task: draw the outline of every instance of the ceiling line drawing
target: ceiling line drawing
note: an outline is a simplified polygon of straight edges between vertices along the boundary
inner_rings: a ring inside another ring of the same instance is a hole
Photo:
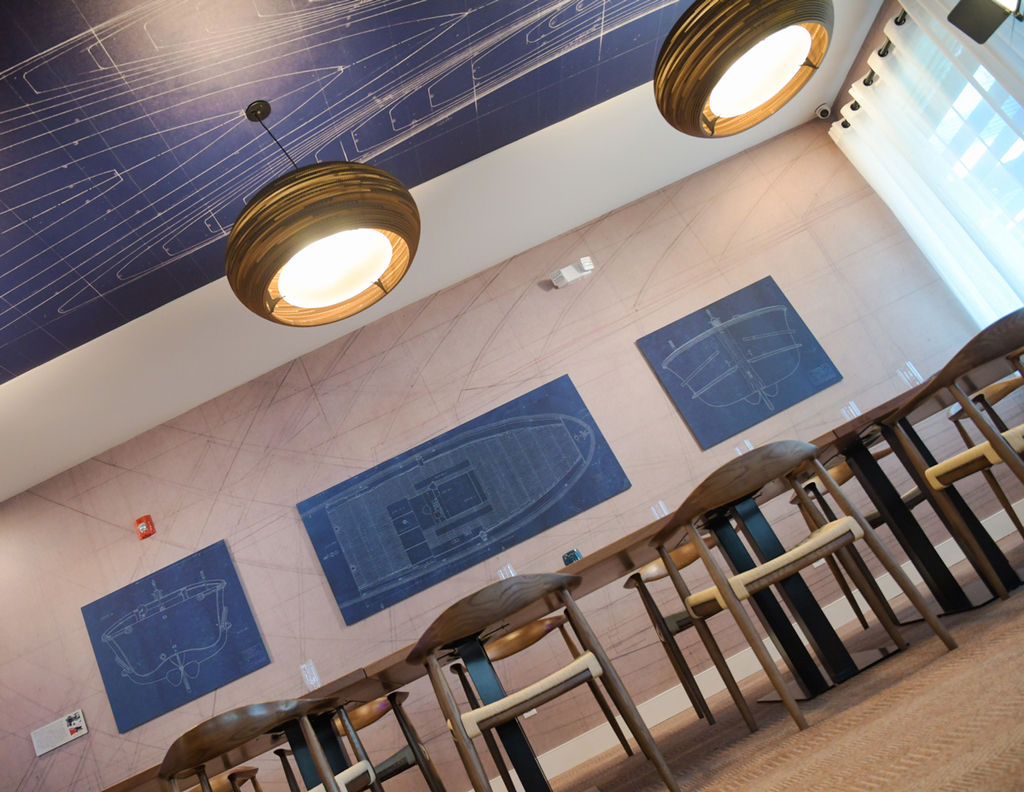
[[[679,4],[679,0],[501,0],[408,2],[397,0],[322,2],[288,10],[268,0],[218,4],[180,0],[150,0],[121,12],[0,71],[0,165],[0,238],[5,244],[0,279],[0,339],[50,327],[60,344],[59,320],[83,308],[104,309],[114,324],[134,318],[136,307],[114,293],[141,280],[158,277],[170,300],[223,275],[221,246],[246,198],[289,167],[278,148],[254,132],[243,111],[252,98],[270,99],[277,113],[268,123],[296,162],[350,159],[368,162],[399,154],[426,134],[447,135],[446,123],[493,112],[489,99],[530,74],[542,79],[509,96],[514,100],[566,76],[541,73],[564,57],[596,42],[596,56],[568,71],[599,66],[605,37]],[[637,73],[636,84],[650,78]]]

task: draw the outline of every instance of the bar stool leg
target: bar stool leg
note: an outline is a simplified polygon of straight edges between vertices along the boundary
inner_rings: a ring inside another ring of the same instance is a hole
[[[443,714],[446,719],[461,760],[475,792],[493,792],[479,757],[466,731],[452,694],[443,677],[443,673],[437,658],[432,654],[425,658],[429,677]]]
[[[588,678],[587,685],[627,755],[632,757],[633,751],[621,729],[615,716],[594,680]],[[558,628],[573,658],[579,657],[580,651],[569,635],[563,623]]]
[[[653,625],[657,636],[678,678],[698,717],[706,719],[709,725],[714,725],[715,719],[667,623],[645,582],[641,578],[639,573],[634,573],[626,584],[636,588],[646,612]],[[698,631],[702,641],[705,635]],[[696,629],[696,619],[693,623]]]
[[[806,719],[792,695],[787,688],[777,667],[765,647],[752,622],[717,565],[711,557],[707,547],[699,536],[693,536],[692,539],[712,579],[727,607],[779,696],[781,701],[801,731],[808,727]],[[663,546],[658,549],[667,570],[673,567],[667,550]]]
[[[507,790],[515,789],[509,770],[502,756],[493,732],[486,730],[481,735],[487,747],[501,779]],[[469,680],[464,666],[460,663],[452,664],[452,670],[459,678],[469,705],[473,709],[479,708],[480,703]]]
[[[307,744],[312,760],[323,785],[325,792],[342,792],[339,788],[332,770],[308,716],[304,716],[299,719],[299,724],[303,737]]]
[[[284,775],[290,792],[301,792],[293,770],[287,758],[290,752],[286,749],[280,748],[273,751],[280,758],[283,768]]]
[[[566,610],[568,618],[585,649],[593,653],[600,665],[606,682],[606,688],[647,758],[655,767],[667,789],[673,792],[679,792],[680,788],[677,781],[618,675],[597,638],[589,626],[571,594],[564,587],[559,593]]]
[[[413,725],[406,716],[398,698],[398,694],[393,692],[387,697],[403,735],[410,746],[414,757],[428,787],[431,792],[446,792],[445,788],[441,782],[433,763],[426,751],[418,734]]]
[[[340,717],[345,734],[355,753],[357,762],[365,762],[370,766],[372,778],[369,788],[376,792],[384,792],[372,769],[373,765],[368,756],[356,731],[353,727],[347,712],[343,706],[339,706],[336,711]]]

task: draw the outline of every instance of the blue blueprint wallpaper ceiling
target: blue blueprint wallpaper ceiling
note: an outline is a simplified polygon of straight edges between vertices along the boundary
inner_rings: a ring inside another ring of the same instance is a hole
[[[388,170],[411,187],[650,80],[660,42],[691,0],[320,0],[50,0],[41,4],[2,0],[5,36],[0,65],[0,382],[6,381],[222,276],[225,237],[248,196],[291,166],[261,127],[244,119],[243,109],[255,98],[268,99],[274,108],[267,124],[298,164],[343,159],[368,162]]]

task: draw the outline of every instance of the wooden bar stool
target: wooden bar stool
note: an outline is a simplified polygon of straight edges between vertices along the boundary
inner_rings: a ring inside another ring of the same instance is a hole
[[[695,617],[686,609],[666,615],[660,610],[647,584],[669,577],[669,573],[663,561],[659,559],[644,566],[627,578],[624,587],[636,589],[661,644],[682,686],[699,717],[706,718],[710,725],[716,721],[705,700],[674,636],[692,628],[696,630],[741,715],[751,732],[757,731],[757,725],[750,709],[719,647],[705,621],[707,617],[722,610],[715,603],[700,617]],[[673,563],[679,571],[701,558],[692,542],[685,542],[670,552]]]
[[[515,721],[520,715],[563,694],[593,678],[602,677],[611,698],[648,759],[652,762],[667,789],[678,790],[678,784],[605,652],[569,591],[581,582],[577,576],[561,574],[520,575],[499,581],[463,598],[441,613],[422,635],[407,659],[411,663],[425,666],[470,781],[476,792],[489,792],[491,788],[472,739],[491,729],[497,729],[523,786],[532,792],[551,789],[527,743],[523,754],[515,740],[525,740]],[[480,641],[512,615],[532,605],[550,612],[562,606],[582,646],[582,653],[566,665],[521,690],[507,694],[499,684]],[[441,666],[456,653],[464,662],[484,703],[460,713]]]
[[[794,440],[763,445],[733,460],[712,473],[690,494],[666,525],[650,541],[656,547],[685,606],[694,618],[702,618],[709,606],[730,612],[795,722],[802,730],[808,724],[743,606],[743,602],[773,585],[784,581],[819,559],[835,552],[897,647],[905,648],[907,643],[884,607],[845,553],[848,544],[862,538],[927,622],[950,650],[956,646],[954,640],[926,606],[925,601],[816,457],[817,447]],[[728,522],[743,523],[746,504],[752,504],[755,495],[781,479],[793,491],[803,508],[819,515],[816,519],[817,528],[795,547],[729,575],[719,566],[702,536],[702,528],[713,522],[719,531],[726,531]],[[669,553],[681,539],[691,541],[713,580],[713,586],[691,593]],[[845,515],[828,522],[816,510],[798,477],[815,474]]]
[[[882,424],[887,438],[920,488],[926,495],[969,560],[995,596],[1006,599],[1009,589],[1021,585],[1019,577],[952,486],[957,480],[1002,463],[1024,483],[1024,424],[1002,430],[987,419],[971,397],[977,390],[975,381],[996,380],[1021,367],[1021,356],[1024,351],[1024,308],[1000,319],[977,334],[960,349],[940,371],[916,389]],[[977,442],[962,434],[971,444],[966,450],[941,460],[935,459],[914,431],[913,424],[936,411],[931,405],[956,403],[959,409],[957,421],[969,420],[983,439]]]
[[[310,717],[336,709],[335,701],[327,699],[291,699],[251,705],[226,712],[204,721],[183,734],[171,744],[158,770],[158,776],[168,782],[174,792],[179,791],[179,779],[196,776],[202,792],[213,792],[206,765],[230,766],[230,752],[257,738],[284,730],[293,723],[298,725],[321,781],[321,788],[327,792],[353,791],[369,788],[380,789],[375,783],[372,765],[364,758],[340,773],[335,775],[313,728]],[[354,730],[349,733],[350,742],[355,735]],[[357,736],[352,745],[359,745]]]
[[[538,619],[518,629],[487,641],[484,646],[488,660],[492,663],[515,655],[556,631],[560,633],[572,657],[580,657],[581,651],[567,630],[567,616],[563,614]],[[586,683],[627,755],[634,754],[613,713],[595,681],[589,678]],[[482,736],[503,782],[509,790],[513,788],[507,767],[491,732],[484,732]],[[450,670],[458,677],[471,707],[479,707],[479,700],[463,664],[453,663]]]

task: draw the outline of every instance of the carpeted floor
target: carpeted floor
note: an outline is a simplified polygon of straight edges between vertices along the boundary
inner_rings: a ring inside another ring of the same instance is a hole
[[[779,704],[756,704],[754,714],[762,728],[750,735],[725,693],[710,701],[719,723],[710,727],[689,713],[658,726],[653,733],[684,790],[767,792],[802,790],[907,790],[1024,791],[1024,589],[1017,589],[1007,601],[996,601],[970,612],[943,617],[960,646],[950,653],[922,622],[904,627],[911,646],[802,706],[811,727],[801,733]],[[643,756],[626,759],[620,751],[609,751],[594,761],[552,780],[556,792],[642,792],[665,789]],[[876,627],[849,640],[852,648],[881,644],[881,631]],[[743,686],[749,701],[769,691],[764,682]]]

